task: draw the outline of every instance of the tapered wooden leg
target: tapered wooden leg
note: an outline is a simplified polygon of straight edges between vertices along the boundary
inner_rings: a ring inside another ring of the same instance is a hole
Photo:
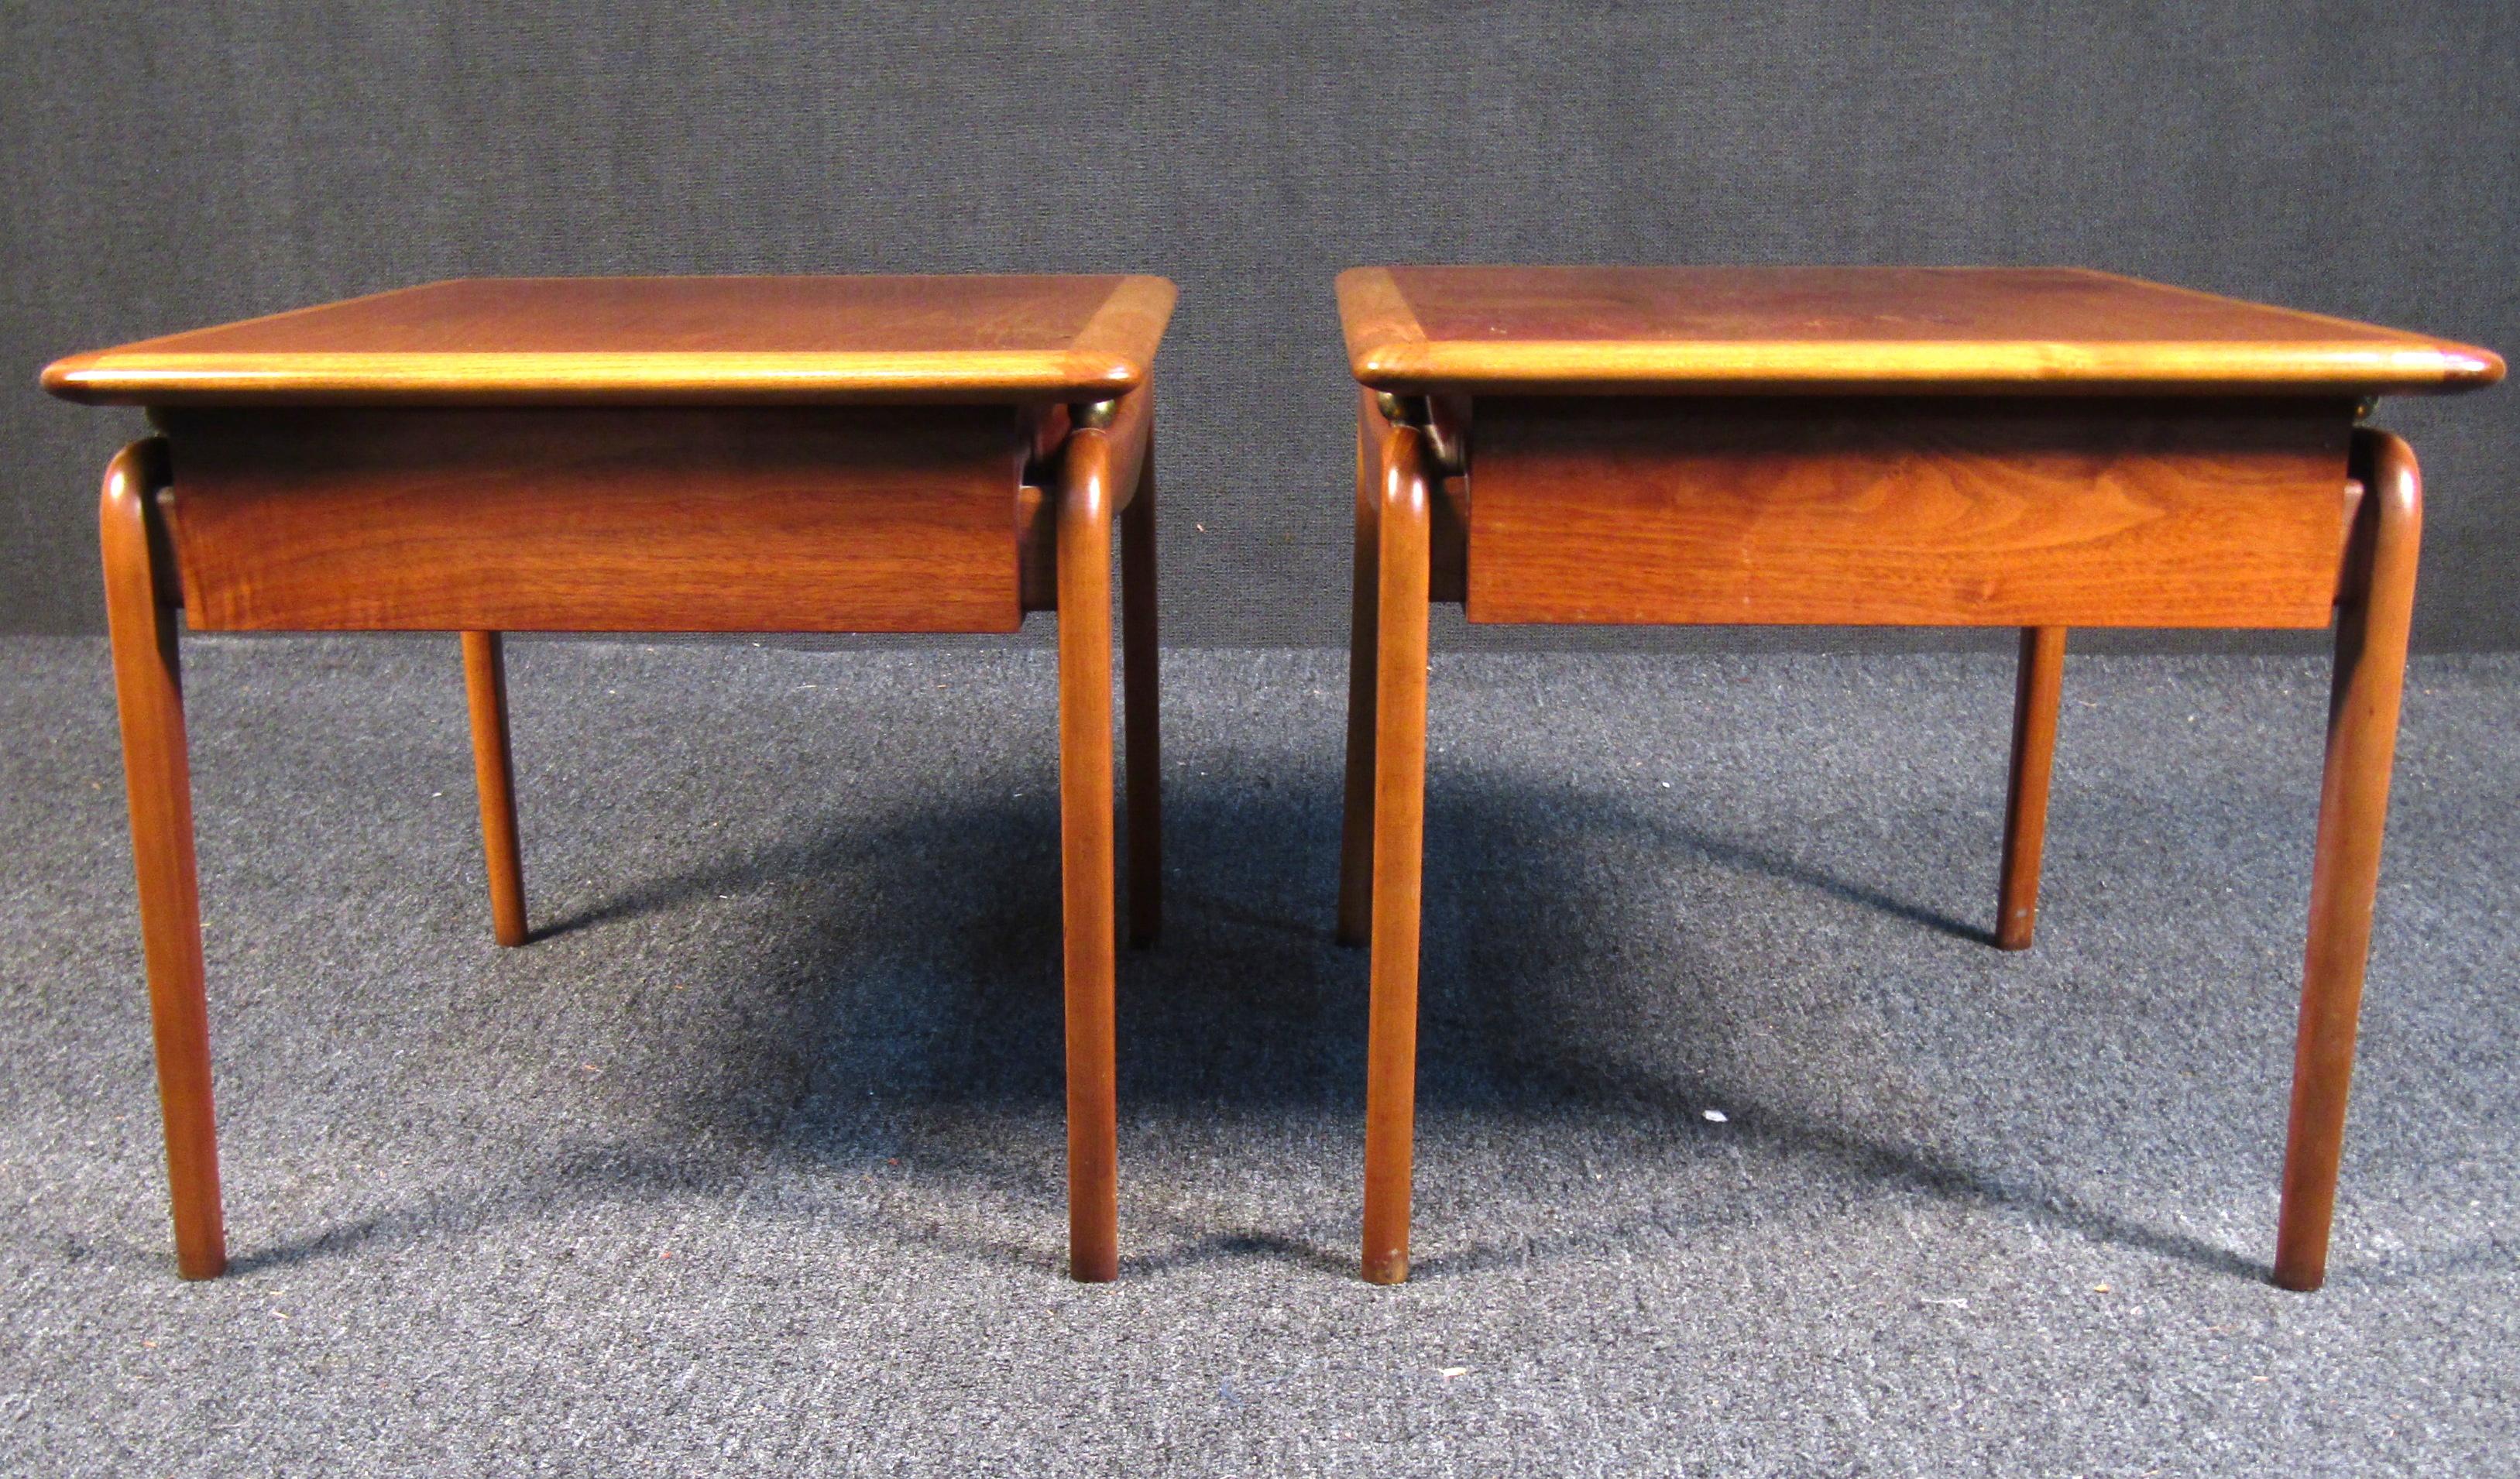
[[[165,444],[152,437],[129,446],[112,461],[104,480],[100,515],[104,574],[168,1170],[178,1272],[187,1278],[208,1278],[223,1273],[227,1263],[218,1169],[186,735],[181,695],[173,576],[164,565],[155,499],[165,482]]]
[[[2059,710],[2066,631],[2064,627],[2032,627],[2021,632],[1998,913],[1997,945],[2005,950],[2027,950],[2033,941],[2053,750]]]
[[[1110,451],[1103,431],[1078,431],[1070,435],[1058,492],[1058,565],[1061,827],[1071,1276],[1081,1281],[1116,1278],[1115,952],[1110,578],[1111,529]]]
[[[494,934],[499,945],[514,947],[526,943],[527,925],[516,815],[502,636],[495,631],[465,631],[462,635],[471,730]]]
[[[1357,442],[1358,462],[1345,784],[1336,940],[1345,946],[1368,944],[1372,911],[1373,810],[1379,596],[1378,533],[1382,493],[1377,429],[1382,426],[1370,391],[1361,393]]]
[[[1372,1283],[1398,1283],[1408,1277],[1418,970],[1428,617],[1430,485],[1421,432],[1395,426],[1382,445],[1378,529],[1376,685],[1374,701],[1370,1011],[1362,1273]]]
[[[1162,914],[1162,867],[1160,779],[1159,664],[1154,455],[1149,436],[1136,490],[1121,517],[1121,563],[1129,933],[1132,946],[1151,945],[1160,934]]]
[[[2356,467],[2362,488],[2339,608],[2334,668],[2273,1281],[2292,1290],[2313,1291],[2323,1283],[2362,991],[2368,952],[2411,611],[2421,524],[2420,473],[2409,447],[2394,435],[2364,428],[2356,434]]]

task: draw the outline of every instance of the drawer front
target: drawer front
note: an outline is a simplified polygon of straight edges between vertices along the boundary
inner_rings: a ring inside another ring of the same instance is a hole
[[[1015,411],[1004,407],[196,411],[161,415],[172,457],[169,519],[190,625],[202,630],[1011,631],[1019,623],[1015,503],[1023,451]]]
[[[2333,402],[1896,398],[1822,399],[1480,398],[1471,456],[1467,618],[1484,622],[2318,627],[2328,622],[2348,527],[2350,405]]]

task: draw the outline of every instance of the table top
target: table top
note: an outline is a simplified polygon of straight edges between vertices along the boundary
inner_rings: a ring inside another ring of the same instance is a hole
[[[2447,391],[2494,383],[2504,368],[2493,352],[2412,334],[2077,268],[1425,266],[1354,268],[1338,278],[1338,294],[1353,373],[1366,386],[1394,391],[1721,393],[1759,392],[2329,393],[2359,396],[2393,391]]]
[[[43,371],[44,388],[73,401],[150,405],[289,403],[567,403],[927,400],[1095,401],[1119,395],[1144,382],[1176,295],[1169,281],[1144,276],[804,276],[744,277],[467,279],[443,282],[155,338],[60,360]]]

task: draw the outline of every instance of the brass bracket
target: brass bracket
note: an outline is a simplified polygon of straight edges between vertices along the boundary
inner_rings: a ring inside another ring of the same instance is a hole
[[[1108,430],[1116,422],[1118,400],[1069,404],[1053,408],[1066,412],[1067,424],[1058,442],[1044,446],[1036,444],[1027,448],[1021,478],[1024,483],[1047,485],[1065,448],[1066,437],[1079,430]]]
[[[1423,428],[1429,426],[1432,420],[1431,402],[1426,397],[1404,397],[1389,391],[1377,391],[1374,398],[1377,409],[1386,420],[1396,426],[1406,426]]]
[[[1379,390],[1375,394],[1376,409],[1389,423],[1420,430],[1435,470],[1442,475],[1459,476],[1466,471],[1466,453],[1459,423],[1436,415],[1431,397],[1407,397]]]

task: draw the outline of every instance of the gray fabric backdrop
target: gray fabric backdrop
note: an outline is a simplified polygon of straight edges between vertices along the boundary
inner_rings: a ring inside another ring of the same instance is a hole
[[[0,630],[96,630],[95,472],[139,418],[50,403],[32,384],[41,362],[73,349],[454,274],[1136,269],[1170,275],[1184,291],[1162,360],[1166,608],[1174,641],[1320,644],[1344,638],[1351,414],[1329,283],[1349,263],[1426,260],[2083,263],[2520,349],[2520,59],[2514,3],[1976,5],[1455,5],[1365,13],[1328,4],[945,7],[713,6],[657,0],[565,9],[406,0],[371,5],[0,3],[1,357],[16,386],[0,396]],[[2399,401],[2382,418],[2414,437],[2432,479],[2419,641],[2431,647],[2514,647],[2520,626],[2503,572],[2519,537],[2520,398],[2504,388],[2454,401]]]

